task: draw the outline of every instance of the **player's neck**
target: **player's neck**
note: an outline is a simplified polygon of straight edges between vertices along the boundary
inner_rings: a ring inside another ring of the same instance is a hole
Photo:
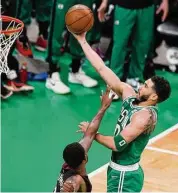
[[[82,176],[86,176],[87,175],[85,165],[81,165],[77,170],[77,173],[81,175]]]
[[[155,106],[155,103],[152,101],[141,101],[143,102],[139,102],[138,105],[139,106],[144,106],[142,107],[151,106]]]

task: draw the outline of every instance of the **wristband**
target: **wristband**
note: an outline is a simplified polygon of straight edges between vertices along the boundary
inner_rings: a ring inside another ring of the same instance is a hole
[[[127,146],[128,145],[124,138],[119,134],[118,135],[114,137],[115,145],[118,152],[120,152],[124,150]]]

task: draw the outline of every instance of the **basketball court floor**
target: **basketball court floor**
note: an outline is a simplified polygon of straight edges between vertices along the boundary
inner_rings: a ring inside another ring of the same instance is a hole
[[[51,91],[45,88],[45,82],[28,82],[35,87],[35,91],[29,95],[19,94],[14,94],[9,100],[1,102],[1,182],[2,192],[51,192],[54,187],[63,162],[62,157],[63,148],[69,143],[79,140],[83,136],[76,133],[77,125],[82,121],[90,121],[97,111],[100,105],[99,95],[101,91],[105,86],[103,82],[95,71],[88,65],[84,65],[84,68],[88,74],[95,78],[99,81],[99,86],[92,89],[85,88],[79,85],[70,85],[73,94],[64,96],[55,94]],[[164,103],[159,105],[159,118],[158,123],[149,144],[144,152],[141,160],[141,164],[145,172],[145,181],[143,191],[148,192],[178,192],[178,97],[178,74],[161,71],[157,71],[157,74],[164,76],[170,81],[172,88],[172,94],[169,100]],[[93,184],[93,191],[102,192],[106,191],[106,170],[110,157],[111,151],[94,142],[89,153],[89,161],[87,166],[87,170]],[[114,131],[116,122],[120,112],[121,101],[112,103],[103,120],[100,128],[100,132],[107,135],[112,135]],[[65,56],[61,61],[64,66],[70,61],[69,57]],[[38,52],[36,56],[41,56]]]
[[[178,123],[172,127],[168,129],[156,136],[151,139],[142,156],[141,165],[144,170],[145,176],[144,183],[143,192],[178,192],[178,184],[177,186],[178,178],[177,171],[178,163],[178,145],[177,141],[178,135]],[[106,190],[106,180],[107,164],[106,164],[95,171],[89,174],[93,185],[93,191],[98,192]]]
[[[1,160],[2,165],[1,170],[2,176],[1,180],[2,191],[12,192],[49,192],[53,190],[63,161],[61,156],[62,151],[66,144],[79,140],[82,135],[76,133],[78,123],[81,121],[90,121],[97,111],[100,104],[99,98],[100,92],[105,86],[99,76],[89,67],[86,71],[100,81],[100,86],[93,89],[84,88],[78,85],[70,85],[72,91],[72,95],[63,96],[57,95],[46,89],[44,82],[29,82],[35,86],[35,90],[32,94],[26,95],[19,94],[13,96],[7,101],[1,102],[1,137],[2,141],[1,145],[2,149]],[[159,111],[159,120],[156,128],[152,136],[153,140],[143,154],[141,164],[145,171],[145,182],[144,191],[150,192],[151,191],[178,191],[178,140],[178,113],[177,109],[178,105],[177,95],[178,91],[177,82],[178,84],[178,75],[171,73],[158,71],[157,73],[164,76],[170,80],[172,88],[172,96],[167,102],[160,104]],[[111,151],[94,142],[89,154],[89,160],[87,169],[93,183],[93,191],[106,191],[106,167],[99,168],[109,162]],[[100,131],[104,134],[112,135],[114,130],[117,118],[120,112],[121,101],[112,104],[105,116],[100,127]],[[160,138],[153,138],[160,134],[165,131],[168,133]],[[168,129],[174,125],[173,129]]]

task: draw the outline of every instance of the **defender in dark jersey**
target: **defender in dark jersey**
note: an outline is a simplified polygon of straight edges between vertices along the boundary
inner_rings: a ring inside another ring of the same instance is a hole
[[[107,108],[109,107],[112,101],[113,97],[113,96],[109,97],[110,90],[108,87],[105,93],[101,98],[101,107],[98,112],[96,116],[93,119],[90,124],[86,122],[84,122],[80,123],[79,128],[83,129],[82,128],[87,126],[87,129],[81,141],[79,142],[75,142],[66,146],[63,152],[63,156],[65,163],[62,167],[54,192],[91,192],[92,188],[92,186],[87,175],[86,168],[86,164],[88,160],[87,155],[87,153],[94,139],[99,127],[101,121]]]
[[[101,144],[112,150],[111,160],[108,168],[107,177],[107,192],[140,192],[142,188],[144,180],[144,176],[143,171],[139,163],[141,155],[144,149],[148,142],[150,135],[154,129],[157,121],[157,104],[164,101],[169,98],[171,91],[169,82],[162,77],[155,76],[150,79],[146,80],[143,86],[141,86],[137,94],[131,86],[123,82],[106,66],[102,60],[92,49],[87,42],[85,38],[85,33],[80,35],[74,35],[80,44],[88,59],[92,65],[101,76],[107,84],[111,87],[114,92],[122,97],[123,101],[121,112],[116,125],[114,136],[105,136],[98,133],[95,137],[95,140]],[[84,134],[86,129],[82,128]]]

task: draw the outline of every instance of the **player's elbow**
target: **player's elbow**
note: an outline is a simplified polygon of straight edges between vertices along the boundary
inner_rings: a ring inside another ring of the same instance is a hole
[[[115,145],[110,148],[110,149],[115,152],[118,152],[117,148],[115,146]]]
[[[112,141],[110,141],[109,145],[108,143],[108,148],[112,150],[113,151],[117,152],[118,151],[116,146],[114,142],[114,140]]]
[[[111,149],[113,150],[111,151],[117,152],[121,152],[127,147],[122,148],[118,148],[114,145]]]

